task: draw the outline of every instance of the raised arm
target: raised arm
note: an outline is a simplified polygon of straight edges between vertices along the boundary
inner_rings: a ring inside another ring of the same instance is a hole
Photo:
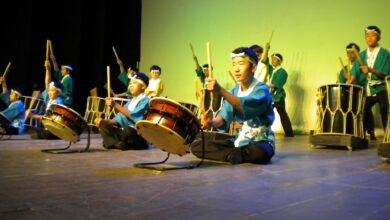
[[[119,59],[117,59],[117,64],[119,65],[120,69],[120,73],[122,73],[126,71],[124,67],[123,62]]]
[[[45,65],[44,63],[45,69],[45,88],[48,89],[49,85],[49,84],[51,81],[51,70],[50,63],[49,61],[45,61]]]
[[[8,89],[6,83],[6,79],[2,77],[0,77],[0,84],[2,84],[2,94],[5,94],[6,93]]]

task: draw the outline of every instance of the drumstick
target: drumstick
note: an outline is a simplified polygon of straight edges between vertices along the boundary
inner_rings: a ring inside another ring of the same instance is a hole
[[[356,60],[357,59],[360,66],[364,66],[364,64],[360,56],[358,51],[357,50],[355,46],[352,46],[352,49],[356,56]]]
[[[342,69],[345,75],[347,73],[346,70],[346,68],[341,57],[339,57],[339,60],[342,67]]]
[[[115,56],[118,61],[119,59],[119,57],[116,51],[114,46],[113,45],[112,49]]]
[[[54,54],[53,51],[52,41],[50,40],[49,39],[49,44],[50,54],[53,55]]]
[[[97,97],[97,88],[96,87],[90,90],[90,95],[94,97]]]
[[[2,77],[3,79],[4,80],[7,73],[8,73],[9,69],[11,66],[11,62],[9,62],[4,72]]]
[[[274,30],[272,30],[268,43],[270,44],[273,38],[274,32]]]
[[[235,84],[238,84],[237,80],[236,80],[231,71],[228,71],[228,72],[230,76],[233,80]]]
[[[192,53],[192,54],[195,58],[195,53],[192,45],[190,42],[190,46]]]
[[[107,95],[109,99],[111,96],[111,92],[110,94],[111,89],[110,78],[110,66],[107,66],[107,89],[108,95]],[[110,106],[107,106],[107,113],[111,112],[110,111]]]
[[[212,66],[211,51],[211,47],[210,42],[207,42],[206,46],[207,50],[208,63],[208,67],[209,73],[208,79],[212,79],[213,77]],[[211,106],[213,106],[212,103],[213,105],[214,98],[214,94],[211,92],[210,94]]]
[[[350,59],[347,59],[347,74],[348,82],[350,80],[351,76],[351,68],[350,65],[351,67],[351,63]]]
[[[30,102],[28,110],[26,111],[27,113],[25,116],[25,120],[27,120],[29,118],[30,112],[34,105],[36,100],[40,94],[40,91],[39,90],[35,90],[34,92],[33,90],[32,98]]]
[[[49,59],[49,55],[50,45],[50,40],[47,40],[46,49],[46,61],[50,60]]]

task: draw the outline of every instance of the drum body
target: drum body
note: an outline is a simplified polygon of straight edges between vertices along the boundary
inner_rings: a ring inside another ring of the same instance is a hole
[[[108,109],[105,103],[105,98],[93,96],[89,96],[87,99],[87,104],[84,118],[90,126],[96,126],[94,122],[96,118],[102,118],[108,120],[114,118],[115,116],[118,112],[113,108]],[[129,99],[117,98],[112,98],[115,102],[121,104],[119,105],[123,106],[129,101],[131,101]]]
[[[383,143],[390,143],[390,114],[388,114],[389,116],[388,115],[388,120],[384,136],[383,141]],[[388,76],[385,78],[387,91],[389,102],[390,100],[390,76]],[[390,108],[389,111],[390,113]]]
[[[195,115],[188,109],[179,103],[175,101],[165,98],[157,97],[151,99],[149,103],[149,109],[145,120],[138,121],[136,125],[138,133],[149,142],[155,146],[165,151],[179,155],[183,155],[189,152],[189,146],[194,140],[201,127],[201,126]]]
[[[314,135],[322,134],[341,135],[349,135],[358,137],[364,139],[363,124],[363,88],[357,85],[343,84],[331,84],[319,87],[317,95],[318,96],[317,103],[317,121]]]
[[[80,116],[77,112],[66,106],[58,104],[51,104],[49,108],[44,115],[42,120],[42,124],[52,133],[60,138],[64,140],[69,141],[74,143],[80,140],[80,136],[83,131],[87,126],[87,123],[82,116]]]
[[[197,116],[199,112],[199,107],[197,105],[189,103],[183,102],[179,102],[181,105],[185,107],[193,113],[193,115]]]

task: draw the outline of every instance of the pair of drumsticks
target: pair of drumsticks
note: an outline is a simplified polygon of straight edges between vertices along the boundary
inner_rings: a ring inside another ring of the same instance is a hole
[[[341,57],[339,57],[340,65],[341,63],[342,69],[344,74],[347,75],[347,82],[350,81],[351,75],[351,70],[350,65],[351,67],[351,62],[348,58],[347,60],[347,64],[346,69]],[[359,66],[364,66],[364,64],[360,56],[360,55],[355,46],[352,46],[352,50],[355,55],[357,60],[359,64]]]

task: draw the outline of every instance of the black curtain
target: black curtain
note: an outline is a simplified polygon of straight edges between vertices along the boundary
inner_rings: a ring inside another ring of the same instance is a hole
[[[84,1],[80,0],[52,1],[45,0],[37,1],[31,0],[27,1],[14,1],[1,4],[0,22],[2,30],[0,60],[0,73],[4,71],[9,61],[13,63],[11,69],[7,76],[8,88],[21,87],[26,95],[31,95],[33,89],[44,90],[44,65],[46,50],[46,39],[52,39],[53,47],[59,65],[68,64],[75,68],[71,74],[74,81],[74,103],[72,108],[84,116],[86,102],[90,89],[97,87],[101,97],[107,97],[107,92],[102,88],[106,81],[106,66],[111,65],[111,84],[115,92],[122,92],[127,89],[116,78],[119,73],[119,69],[112,51],[112,45],[116,48],[119,55],[126,67],[135,65],[140,59],[141,0],[123,1]]]

